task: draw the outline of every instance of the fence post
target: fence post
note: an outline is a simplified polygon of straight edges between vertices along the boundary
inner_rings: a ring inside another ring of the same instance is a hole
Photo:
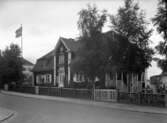
[[[48,95],[50,95],[50,89],[51,87],[49,85],[48,90]]]
[[[167,107],[167,93],[165,93],[165,107]]]
[[[39,86],[35,86],[35,94],[37,94],[38,96],[39,92]]]
[[[138,97],[138,99],[137,103],[140,104],[141,104],[141,93],[137,93]]]
[[[62,87],[60,87],[60,93],[59,93],[62,98]]]
[[[93,87],[92,92],[92,100],[96,101],[95,100],[95,89]]]
[[[119,100],[119,90],[120,89],[116,90],[116,102],[120,101]]]
[[[8,84],[5,84],[4,87],[5,91],[8,91]]]

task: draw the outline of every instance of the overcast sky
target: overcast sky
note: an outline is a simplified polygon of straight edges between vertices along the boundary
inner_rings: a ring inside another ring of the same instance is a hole
[[[96,4],[100,10],[104,9],[108,10],[108,13],[112,14],[116,14],[119,7],[124,4],[124,0],[86,0],[88,1],[82,0],[81,1],[73,0],[63,1],[49,0],[0,0],[0,49],[4,51],[5,47],[10,45],[10,43],[17,43],[19,46],[21,43],[20,38],[15,38],[15,31],[19,28],[22,23],[23,27],[23,46],[24,52],[23,50],[24,57],[34,63],[35,63],[37,59],[48,52],[54,48],[59,37],[71,38],[75,38],[80,34],[77,28],[78,12],[83,8],[85,8],[88,3],[92,4]],[[144,10],[146,14],[146,18],[149,23],[151,28],[153,24],[150,20],[156,13],[158,0],[138,0],[140,8]],[[153,35],[150,39],[152,40],[152,44],[149,46],[153,47],[158,44],[159,41],[162,40],[161,36],[154,29]],[[159,68],[156,67],[156,62],[152,62],[152,67],[148,69],[148,76],[158,74],[161,72]],[[106,25],[104,29],[105,31],[109,30],[109,25]]]

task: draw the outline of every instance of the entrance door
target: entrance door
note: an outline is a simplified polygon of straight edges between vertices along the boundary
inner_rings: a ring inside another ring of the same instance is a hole
[[[58,74],[58,87],[64,87],[65,77],[65,73],[64,68],[60,68]]]

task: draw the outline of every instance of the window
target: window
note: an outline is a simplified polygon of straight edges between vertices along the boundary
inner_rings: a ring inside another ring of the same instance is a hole
[[[65,74],[62,72],[60,73],[59,74],[59,87],[64,87]]]
[[[52,79],[52,78],[51,74],[47,74],[46,77],[46,81],[47,83],[51,83]]]
[[[46,83],[46,76],[45,75],[41,75],[41,79],[43,85],[44,84]]]
[[[43,83],[43,79],[44,79],[42,75],[37,75],[36,78],[36,83],[38,84],[42,84]]]
[[[86,81],[85,80],[84,74],[78,73],[76,73],[74,78],[76,79],[73,81],[80,82]]]
[[[64,55],[59,55],[59,64],[63,64],[64,62]]]
[[[52,75],[50,74],[40,74],[42,75],[37,75],[36,78],[36,83],[39,84],[50,84],[52,81]]]
[[[39,76],[36,76],[36,83],[39,84]]]
[[[81,75],[77,73],[76,76],[76,81],[80,81],[81,79]]]

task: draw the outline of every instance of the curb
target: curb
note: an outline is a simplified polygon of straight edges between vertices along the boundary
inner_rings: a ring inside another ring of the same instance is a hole
[[[89,100],[78,99],[70,98],[61,97],[51,96],[38,95],[32,94],[28,94],[15,92],[9,91],[1,91],[2,94],[12,95],[16,96],[20,96],[30,98],[40,99],[45,100],[49,100],[65,102],[79,104],[89,105],[102,107],[107,108],[111,108],[111,109],[127,111],[136,112],[147,113],[156,114],[160,114],[167,115],[167,109],[165,108],[151,107],[145,106],[141,106],[130,104],[126,104],[111,102],[100,102]]]

